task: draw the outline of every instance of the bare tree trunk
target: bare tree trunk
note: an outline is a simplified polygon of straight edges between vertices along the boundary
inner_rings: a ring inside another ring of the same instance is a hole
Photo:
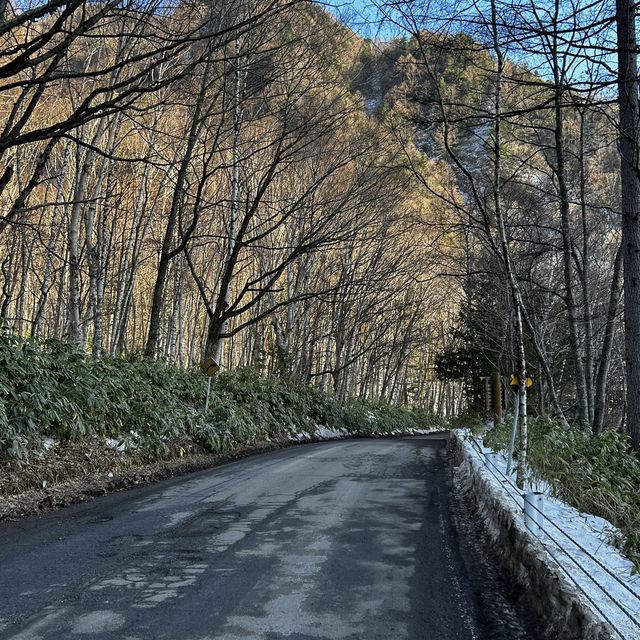
[[[616,254],[612,281],[610,287],[610,294],[604,335],[595,382],[593,434],[601,433],[604,426],[606,403],[606,392],[613,345],[613,339],[615,331],[615,323],[620,295],[620,277],[621,273],[623,249],[621,244]]]
[[[567,310],[569,323],[569,339],[574,367],[574,372],[578,409],[578,417],[582,427],[586,428],[589,424],[589,416],[584,364],[578,332],[578,316],[573,287],[572,260],[572,238],[570,226],[569,194],[567,185],[565,155],[563,99],[563,84],[564,80],[559,69],[560,62],[558,58],[557,40],[554,36],[552,47],[554,73],[555,155],[556,161],[555,172],[558,184],[560,203],[563,270],[565,290],[564,299]],[[556,26],[559,0],[556,0]]]
[[[580,188],[582,231],[582,262],[580,272],[580,276],[582,288],[583,308],[583,320],[585,335],[585,381],[589,423],[593,428],[595,416],[594,401],[594,354],[592,312],[592,306],[591,293],[589,288],[590,278],[590,255],[589,234],[587,216],[586,185],[587,179],[585,161],[585,119],[586,115],[584,109],[580,109],[580,147],[579,151],[580,173]]]
[[[496,58],[494,99],[493,146],[493,196],[494,212],[498,226],[502,256],[507,277],[509,282],[515,313],[515,331],[519,387],[520,410],[519,419],[519,456],[516,481],[519,487],[523,486],[526,467],[528,442],[527,415],[527,388],[526,383],[527,371],[522,318],[521,310],[523,306],[519,285],[512,264],[502,206],[501,181],[501,169],[502,160],[501,143],[502,107],[502,76],[504,68],[504,60],[499,40],[497,21],[496,2],[491,0],[493,47]]]
[[[640,147],[640,116],[638,98],[638,76],[636,22],[636,0],[616,0],[617,45],[618,53],[618,97],[620,117],[619,147],[621,158],[622,218],[622,235],[624,278],[624,305],[626,372],[626,422],[635,451],[640,454],[640,201],[639,151]]]
[[[32,334],[37,335],[42,335],[42,317],[51,286],[51,281],[53,269],[54,254],[55,250],[63,224],[58,224],[58,217],[64,196],[64,184],[67,173],[67,169],[71,153],[71,141],[69,140],[66,145],[62,160],[61,168],[56,183],[56,195],[51,222],[51,228],[45,261],[45,267],[40,289],[40,293],[34,317],[32,321]]]
[[[16,300],[15,327],[16,331],[19,335],[23,335],[23,326],[26,322],[25,313],[25,307],[26,299],[29,293],[31,268],[33,250],[32,245],[27,238],[27,229],[26,225],[22,225],[20,230],[21,242],[21,272],[19,292]]]
[[[11,239],[11,245],[7,247],[7,253],[0,265],[0,269],[2,273],[3,283],[2,291],[0,297],[0,328],[4,328],[5,323],[8,317],[9,307],[12,297],[13,289],[15,285],[15,279],[13,276],[13,264],[15,260],[16,248],[16,243],[17,239],[15,233]]]
[[[228,329],[229,318],[223,317],[231,302],[231,290],[233,278],[234,262],[237,258],[236,251],[236,238],[238,227],[240,166],[239,159],[239,147],[242,128],[242,110],[241,97],[243,80],[240,65],[240,44],[237,38],[235,42],[234,95],[233,126],[232,161],[232,175],[229,232],[227,248],[227,262],[223,279],[216,306],[216,312],[211,324],[206,346],[206,355],[211,354],[215,362],[221,363],[224,339],[222,336]]]
[[[173,287],[171,304],[172,310],[170,318],[169,331],[165,353],[171,362],[176,362],[178,353],[178,344],[180,329],[180,302],[183,296],[184,278],[184,269],[183,262],[179,256],[173,265]]]
[[[85,223],[85,245],[87,252],[89,283],[89,308],[88,315],[93,321],[94,331],[92,345],[92,351],[94,355],[102,352],[102,300],[104,287],[103,274],[104,269],[101,258],[103,251],[103,246],[101,240],[103,235],[102,230],[98,232],[97,242],[94,242],[96,215],[98,207],[98,199],[104,188],[105,207],[111,196],[111,176],[115,162],[105,156],[102,160],[99,172],[97,174],[92,196],[86,208]],[[110,125],[109,135],[105,150],[107,154],[112,155],[123,117],[120,113]]]
[[[60,338],[66,326],[65,323],[67,319],[63,317],[63,302],[68,286],[67,281],[68,249],[66,247],[63,261],[61,267],[57,290],[55,310],[53,318],[53,326],[45,333],[46,337],[51,337]]]
[[[160,336],[160,327],[163,304],[163,297],[169,264],[173,257],[182,251],[183,246],[173,249],[174,239],[179,212],[184,200],[186,179],[202,125],[202,115],[207,92],[209,65],[207,64],[201,80],[200,89],[193,108],[193,113],[190,120],[187,124],[185,132],[187,136],[186,148],[178,170],[172,201],[166,224],[152,297],[147,338],[145,349],[145,355],[151,357],[155,354]]]
[[[127,244],[127,248],[116,300],[116,311],[114,315],[111,351],[113,355],[122,351],[125,331],[137,274],[140,263],[140,257],[145,241],[159,202],[164,194],[164,185],[168,178],[166,173],[162,179],[152,203],[149,207],[146,198],[142,198],[142,190],[136,205],[136,212],[132,226],[131,235]],[[160,218],[164,218],[165,203],[164,199],[160,212]],[[146,216],[141,218],[140,211],[144,203]],[[135,226],[135,234],[133,230]]]
[[[68,332],[70,340],[77,344],[82,345],[84,341],[80,316],[80,215],[82,207],[85,202],[87,185],[90,174],[95,153],[92,149],[85,149],[84,154],[84,159],[75,178],[75,186],[73,194],[73,202],[70,214],[68,235],[69,257],[69,264]],[[95,148],[104,134],[108,118],[102,117],[99,122],[91,141],[91,146]]]

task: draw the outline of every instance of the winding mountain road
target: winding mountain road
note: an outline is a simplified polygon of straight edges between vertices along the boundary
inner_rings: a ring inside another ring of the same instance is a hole
[[[0,637],[10,640],[112,639],[125,640],[222,640],[251,639],[402,640],[406,639],[467,640],[497,637],[487,633],[451,521],[447,469],[443,454],[445,439],[427,437],[389,440],[356,440],[313,444],[268,453],[50,513],[0,525]]]

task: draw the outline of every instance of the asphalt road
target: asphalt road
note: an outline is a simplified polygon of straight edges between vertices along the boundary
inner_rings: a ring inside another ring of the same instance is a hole
[[[57,640],[78,638],[132,640],[218,640],[253,639],[402,640],[406,639],[465,640],[486,638],[450,517],[447,468],[442,455],[444,441],[424,437],[393,440],[362,440],[321,443],[264,454],[147,487],[112,495],[46,515],[0,524],[0,637],[7,640]]]

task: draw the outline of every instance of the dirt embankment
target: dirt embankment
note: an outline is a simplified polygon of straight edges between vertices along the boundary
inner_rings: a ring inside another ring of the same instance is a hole
[[[52,510],[132,487],[148,484],[170,477],[215,466],[226,462],[262,452],[291,446],[297,443],[284,440],[258,443],[252,446],[241,447],[229,453],[215,455],[206,453],[189,441],[174,443],[167,459],[160,459],[135,450],[123,451],[106,447],[104,443],[92,442],[58,444],[40,457],[21,464],[9,458],[0,459],[0,520],[14,520],[29,515]]]

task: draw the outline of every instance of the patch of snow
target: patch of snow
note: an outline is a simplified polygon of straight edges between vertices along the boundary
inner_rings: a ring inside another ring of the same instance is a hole
[[[317,425],[315,429],[315,434],[316,438],[323,440],[330,440],[339,439],[343,438],[346,432],[344,428],[340,430],[331,429],[322,425]]]
[[[298,431],[295,427],[291,429],[287,432],[287,437],[289,441],[298,442],[316,440],[335,440],[340,439],[353,434],[343,427],[338,429],[330,428],[320,424],[315,424],[313,428],[313,433],[303,430]]]
[[[121,440],[118,440],[110,438],[105,438],[105,444],[108,448],[115,449],[121,452],[125,451],[126,446],[125,442]]]
[[[347,428],[343,427],[337,429],[328,427],[321,424],[315,424],[313,430],[313,434],[307,431],[297,431],[294,427],[287,432],[287,440],[295,442],[299,442],[313,440],[335,440],[342,439],[346,437],[358,435],[358,432],[349,431]],[[429,429],[412,429],[407,431],[396,429],[389,434],[393,436],[422,435],[426,435],[439,430],[434,427]],[[370,412],[366,414],[366,418],[371,422],[376,420],[375,415]]]
[[[609,542],[620,532],[611,523],[602,518],[581,512],[551,495],[551,490],[546,482],[530,482],[526,489],[543,493],[544,532],[538,540],[547,552],[550,565],[558,565],[572,587],[577,587],[578,594],[585,607],[589,608],[596,617],[607,622],[618,631],[618,637],[624,640],[634,640],[640,638],[640,575],[632,576],[633,563]],[[455,433],[462,441],[467,458],[471,461],[475,471],[485,473],[501,502],[516,515],[517,521],[524,526],[523,508],[524,502],[522,492],[515,484],[515,478],[506,476],[507,460],[501,452],[492,456],[491,466],[487,467],[484,459],[471,441],[472,436],[469,430],[459,430]],[[484,453],[496,453],[484,446],[480,438],[475,439]]]
[[[304,441],[311,440],[311,436],[308,432],[304,431],[288,431],[288,437],[289,441],[300,442]]]

